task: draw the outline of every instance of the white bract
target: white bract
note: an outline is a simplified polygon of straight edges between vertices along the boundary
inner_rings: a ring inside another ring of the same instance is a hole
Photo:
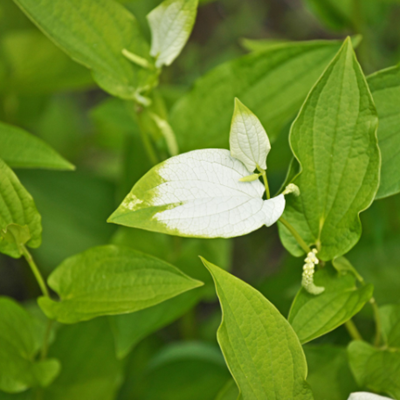
[[[218,149],[206,149],[189,152],[169,159],[150,170],[135,186],[109,220],[118,224],[182,236],[211,238],[216,237],[228,238],[248,234],[264,225],[270,226],[280,218],[285,208],[285,198],[283,194],[268,200],[262,198],[265,188],[259,180],[241,183],[240,179],[248,175],[248,171],[242,163],[231,156],[228,150]]]
[[[231,124],[230,139],[230,145],[231,155],[235,158],[239,160],[245,165],[249,172],[253,172],[257,166],[264,170],[267,168],[266,159],[271,147],[267,134],[258,118],[242,103],[237,99],[235,99],[235,108]]]
[[[198,0],[166,0],[148,14],[147,18],[149,23],[152,35],[152,41],[150,55],[156,58],[156,67],[160,68],[164,65],[169,65],[175,60],[182,50],[190,36],[195,20],[197,12]]]
[[[348,399],[349,400],[392,400],[391,398],[385,397],[370,393],[366,392],[355,392],[357,393],[352,393]]]

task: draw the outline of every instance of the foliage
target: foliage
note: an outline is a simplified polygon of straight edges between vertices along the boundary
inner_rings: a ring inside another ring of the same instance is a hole
[[[215,0],[15,0],[0,3],[0,275],[0,400],[131,400],[272,400],[369,400],[400,399],[400,304],[398,299],[400,216],[400,73],[397,50],[399,27],[390,17],[400,11],[395,1],[303,0],[296,9],[277,2]]]

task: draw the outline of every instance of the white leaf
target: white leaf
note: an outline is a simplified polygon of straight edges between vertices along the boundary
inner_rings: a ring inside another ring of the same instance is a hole
[[[242,163],[232,157],[226,149],[204,149],[190,152],[171,158],[150,170],[134,187],[124,201],[108,221],[128,226],[183,236],[200,237],[221,237],[226,238],[244,235],[253,231],[264,225],[270,226],[278,220],[284,211],[285,199],[283,194],[268,200],[263,200],[264,187],[260,181],[242,182],[238,180],[248,175],[248,171]]]
[[[374,394],[366,392],[355,392],[357,393],[352,393],[348,399],[349,400],[392,400],[392,399]]]
[[[160,68],[164,65],[169,65],[175,60],[182,50],[190,36],[195,20],[197,12],[198,0],[166,0],[148,14],[147,18],[151,29],[152,37],[152,42],[150,55],[156,58],[156,67]]]
[[[266,159],[271,147],[268,137],[259,119],[242,103],[236,98],[235,101],[235,107],[231,125],[230,138],[230,145],[231,155],[245,164],[248,171],[253,172],[257,165],[264,170],[267,168]]]

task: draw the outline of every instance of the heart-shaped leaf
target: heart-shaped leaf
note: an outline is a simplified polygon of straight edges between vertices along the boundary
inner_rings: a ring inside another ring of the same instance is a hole
[[[369,207],[375,197],[379,185],[380,165],[380,154],[376,135],[378,119],[371,94],[360,66],[357,61],[349,37],[311,91],[291,129],[290,142],[293,153],[301,165],[301,172],[293,182],[300,188],[301,196],[289,198],[284,217],[293,226],[308,245],[315,245],[319,251],[318,258],[327,261],[346,253],[357,243],[361,234],[360,212]],[[303,251],[294,240],[286,227],[279,225],[280,235],[285,247],[294,255],[302,255]]]
[[[150,170],[136,185],[108,220],[113,223],[181,236],[202,237],[222,237],[226,238],[244,235],[253,231],[264,225],[270,226],[279,219],[285,206],[285,199],[283,195],[267,200],[263,200],[264,187],[259,180],[248,182],[238,181],[248,175],[248,171],[241,162],[233,158],[227,150],[217,149],[207,149],[186,153],[169,159]]]

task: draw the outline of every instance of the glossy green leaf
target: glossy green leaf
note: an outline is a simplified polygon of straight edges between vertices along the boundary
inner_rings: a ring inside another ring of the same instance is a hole
[[[290,196],[284,215],[309,246],[314,245],[319,249],[318,257],[323,260],[330,260],[346,253],[357,243],[361,234],[361,227],[359,213],[369,207],[375,196],[379,185],[380,157],[376,133],[378,120],[372,98],[362,71],[355,57],[350,40],[348,38],[334,59],[311,91],[291,129],[290,142],[293,153],[301,165],[301,174],[292,181],[300,188],[300,197]],[[294,255],[302,255],[303,251],[294,240],[286,227],[279,226],[281,239],[286,248]]]
[[[145,59],[150,63],[149,48],[140,31],[136,20],[132,14],[120,4],[111,0],[15,0],[15,2],[42,31],[47,35],[72,58],[76,61],[92,70],[93,76],[99,86],[113,95],[127,99],[136,99],[143,88],[154,83],[156,77],[155,72],[136,65],[123,56],[122,50],[125,49]]]
[[[259,399],[266,400],[271,398],[282,399],[314,399],[306,381],[307,366],[304,354],[299,341],[291,326],[271,303],[256,290],[242,281],[203,259],[204,264],[210,272],[214,279],[223,314],[222,321],[218,331],[217,338],[228,366],[240,390],[243,400],[250,400]]]
[[[306,357],[309,371],[307,380],[311,387],[316,400],[342,400],[346,399],[349,393],[357,390],[358,387],[351,373],[348,363],[346,348],[335,346],[327,344],[315,346],[311,345],[304,346],[304,350]]]
[[[156,60],[156,67],[160,68],[164,65],[168,66],[177,58],[188,40],[194,25],[197,12],[198,0],[166,0],[148,14],[147,18],[151,29],[152,37],[152,43],[150,53]]]
[[[53,93],[62,90],[73,90],[87,88],[94,85],[93,79],[89,71],[82,66],[76,63],[46,37],[41,33],[34,30],[30,29],[28,30],[14,30],[4,35],[1,45],[3,51],[4,61],[7,66],[7,78],[5,84],[5,91],[15,93],[26,95],[49,93]]]
[[[38,361],[35,360],[41,342],[35,320],[19,305],[15,301],[5,297],[0,297],[0,377],[0,389],[6,392],[13,393],[21,392],[31,387],[46,386],[50,384],[60,371],[60,363],[55,359],[49,359]]]
[[[317,296],[309,293],[303,288],[301,288],[294,300],[288,318],[299,338],[302,343],[310,341],[331,331],[344,323],[360,311],[367,301],[372,297],[373,289],[373,285],[367,285],[357,289],[355,278],[350,274],[340,276],[332,267],[327,266],[316,272],[314,276],[314,281],[317,286],[325,287],[325,291]]]
[[[381,316],[382,332],[386,343],[388,347],[400,349],[400,305],[396,304],[397,305],[386,305],[379,308],[380,318]]]
[[[151,307],[126,315],[117,315],[109,318],[111,323],[115,340],[117,356],[121,358],[125,357],[141,340],[150,334],[168,325],[180,317],[196,305],[202,296],[202,291],[196,289],[182,294]]]
[[[63,323],[74,323],[91,319],[99,316],[129,313],[153,306],[177,295],[202,285],[202,283],[189,277],[176,268],[156,258],[127,248],[109,245],[92,248],[82,253],[65,260],[49,277],[48,284],[60,297],[61,301],[56,301],[43,297],[39,298],[39,304],[48,317]]]
[[[41,168],[50,169],[73,170],[74,166],[66,160],[48,145],[40,139],[17,127],[0,122],[0,156],[11,168]]]
[[[400,374],[400,353],[399,348],[393,349],[378,349],[363,341],[354,341],[349,344],[348,351],[349,359],[351,370],[359,385],[367,388],[375,392],[387,394],[395,399],[400,399],[400,380],[398,379]]]
[[[42,229],[41,222],[41,217],[37,210],[33,199],[20,182],[14,173],[0,157],[0,208],[1,212],[0,217],[0,252],[4,253],[15,258],[19,258],[21,254],[20,245],[27,243],[28,247],[36,248],[40,246],[41,242],[41,233]],[[23,242],[9,241],[4,238],[7,233],[7,229],[9,225],[18,225],[21,227],[27,226],[29,230],[29,238],[27,241],[26,231],[23,237],[25,238]]]
[[[219,149],[205,149],[190,152],[173,157],[157,165],[139,180],[118,208],[110,217],[108,221],[122,225],[185,237],[212,238],[229,238],[244,235],[258,229],[264,225],[269,226],[275,223],[282,214],[285,204],[284,194],[267,200],[262,199],[265,188],[259,180],[245,182],[239,181],[248,175],[248,170],[241,162],[233,158],[227,150]]]
[[[385,69],[369,76],[367,80],[375,102],[379,118],[378,139],[382,156],[381,179],[379,189],[376,197],[379,198],[390,196],[400,192],[400,110],[396,106],[400,100],[400,66]]]
[[[43,400],[70,400],[74,399],[97,400],[107,400],[114,399],[123,377],[122,364],[116,359],[112,335],[108,322],[104,317],[95,320],[70,326],[63,326],[58,330],[56,339],[49,350],[49,356],[62,360],[62,367],[60,375],[44,392]]]
[[[233,100],[236,96],[250,109],[257,115],[272,141],[295,114],[304,100],[308,92],[340,47],[340,41],[312,41],[310,42],[285,43],[263,51],[246,55],[218,66],[201,78],[197,80],[194,87],[176,103],[171,113],[170,123],[177,137],[179,147],[182,152],[202,148],[228,148],[229,132],[233,108]],[[204,123],[208,125],[204,130]]]

